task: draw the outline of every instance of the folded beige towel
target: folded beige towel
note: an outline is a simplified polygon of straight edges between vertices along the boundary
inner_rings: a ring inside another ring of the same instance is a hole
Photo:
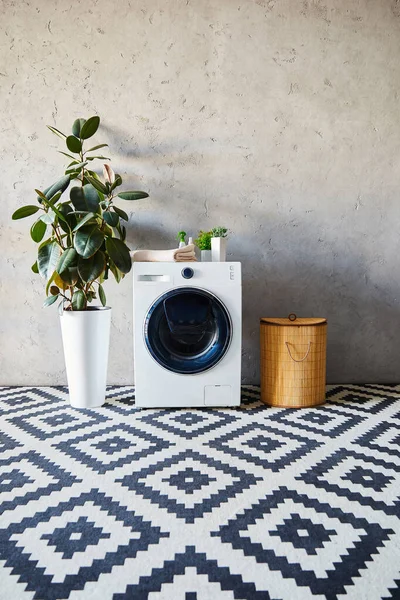
[[[184,247],[168,250],[137,250],[130,253],[133,262],[193,262],[197,260],[195,255],[194,246],[195,245],[191,244]]]

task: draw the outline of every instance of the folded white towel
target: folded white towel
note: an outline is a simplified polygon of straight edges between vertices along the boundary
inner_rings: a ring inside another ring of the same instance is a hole
[[[184,247],[168,250],[137,250],[130,253],[133,262],[193,262],[197,260],[196,258],[193,244]]]

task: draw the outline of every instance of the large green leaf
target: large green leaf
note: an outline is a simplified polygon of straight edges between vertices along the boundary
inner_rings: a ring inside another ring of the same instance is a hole
[[[68,217],[72,211],[73,213],[73,207],[67,202],[60,204],[59,207],[60,210],[63,214],[65,218],[69,218]]]
[[[40,216],[40,220],[47,225],[52,224],[54,223],[56,215],[54,211],[50,209],[48,212],[44,213]]]
[[[78,280],[79,277],[77,267],[69,267],[62,272],[62,274],[58,274],[62,281],[68,286],[72,286],[76,284]]]
[[[67,285],[65,286],[72,286],[76,284],[79,278],[77,267],[70,267],[66,269],[65,269],[62,274],[58,274],[58,275],[62,281]]]
[[[86,224],[87,222],[96,217],[95,213],[91,212],[89,212],[78,222],[73,231],[75,232],[76,231]]]
[[[44,195],[45,195],[47,199],[52,199],[55,194],[60,191],[63,193],[67,188],[70,182],[70,177],[69,175],[65,175],[60,179],[56,182],[44,190]]]
[[[76,119],[73,124],[72,129],[73,136],[80,137],[80,135],[81,129],[84,124],[86,120],[84,119]]]
[[[124,192],[121,192],[117,194],[121,199],[130,201],[135,200],[146,198],[150,195],[145,192],[141,191],[128,191]]]
[[[77,158],[75,158],[71,155],[62,151],[58,151],[58,152],[71,159],[72,159],[77,162],[76,159]]]
[[[47,280],[51,276],[54,271],[60,256],[60,248],[56,242],[51,242],[42,244],[39,248],[38,257],[38,267],[40,275]]]
[[[81,180],[81,171],[77,170],[79,171],[71,170],[73,171],[68,171],[68,173],[71,179],[71,181],[73,181],[77,179]]]
[[[73,294],[72,301],[72,306],[73,310],[78,310],[76,311],[84,310],[86,299],[84,292],[82,290],[78,290]]]
[[[119,208],[113,205],[113,209],[123,220],[128,221],[129,221],[129,218],[126,212]]]
[[[70,189],[70,198],[72,203],[77,211],[97,212],[99,209],[99,205],[100,199],[96,190],[91,184],[87,184],[82,187],[77,186]]]
[[[95,225],[83,227],[77,231],[75,237],[74,242],[74,246],[79,255],[85,258],[89,258],[94,255],[101,246],[103,242],[104,236],[103,232]]]
[[[100,144],[90,148],[84,153],[86,154],[88,152],[96,150],[101,148],[106,147],[109,145],[104,143],[102,144]]]
[[[90,175],[86,174],[87,179],[94,188],[104,194],[107,194],[107,189],[105,185],[100,181],[94,177]]]
[[[106,265],[106,261],[103,252],[97,251],[91,258],[87,259],[80,258],[78,264],[78,271],[79,275],[84,282],[89,282],[93,281],[98,278],[105,269]]]
[[[80,153],[82,148],[82,144],[80,140],[76,137],[72,135],[66,138],[66,144],[69,150],[74,153]]]
[[[98,289],[99,297],[102,305],[105,306],[106,306],[106,294],[105,294],[103,286],[100,284],[99,283]]]
[[[108,211],[106,211],[102,215],[107,224],[113,227],[116,227],[119,222],[119,215],[114,212],[112,213]]]
[[[101,155],[93,156],[87,156],[86,154],[85,158],[86,160],[91,161],[95,159],[107,160],[110,161],[111,159],[110,157],[106,157]]]
[[[89,183],[83,186],[83,188],[87,210],[94,212],[99,212],[99,206],[100,198],[98,193],[96,189]]]
[[[83,167],[84,167],[89,163],[86,161],[84,162],[82,162],[71,165],[65,172],[65,173],[70,175],[76,173],[74,172],[79,172],[79,170]]]
[[[38,195],[38,201],[47,200],[45,193],[38,189],[35,189],[35,191]],[[48,187],[47,189],[49,189]]]
[[[115,178],[114,182],[111,187],[111,191],[112,191],[117,187],[121,185],[122,185],[122,179],[120,175],[119,174],[115,174]]]
[[[59,137],[63,139],[67,138],[66,137],[66,135],[62,133],[62,132],[55,128],[51,126],[47,126],[49,130],[55,134]]]
[[[57,203],[60,198],[62,194],[62,192],[61,191],[57,191],[52,197],[48,199],[46,198],[44,201],[48,203],[52,206],[53,205]]]
[[[59,259],[55,269],[60,276],[67,268],[77,265],[78,259],[78,254],[74,248],[67,248],[63,253]]]
[[[81,139],[87,139],[93,136],[96,132],[99,126],[100,122],[100,118],[97,116],[93,116],[88,119],[84,124],[81,129],[80,134]]]
[[[106,250],[113,262],[119,270],[123,273],[128,273],[131,269],[132,263],[128,247],[120,240],[116,238],[107,238],[105,243],[106,245]]]
[[[113,260],[109,259],[109,269],[113,274],[116,281],[118,284],[122,280],[123,276],[122,272],[120,271],[112,261]]]
[[[51,210],[48,211],[48,213],[52,212],[56,214],[59,218],[60,220],[66,222],[64,223],[68,224],[68,222],[66,218],[59,208],[55,206],[55,202],[61,197],[61,192],[59,192],[55,194],[51,200],[44,199],[43,202],[48,208],[49,206]],[[45,221],[43,222],[49,222],[44,219],[41,219]]]
[[[52,295],[46,298],[44,302],[43,303],[43,307],[46,307],[51,305],[56,302],[59,296],[58,294],[56,295]]]
[[[39,209],[39,207],[32,205],[27,205],[18,209],[13,213],[12,218],[14,220],[16,220],[30,216],[36,213]]]
[[[83,188],[79,186],[75,186],[70,189],[70,199],[73,205],[76,210],[86,210],[86,206],[84,196]]]
[[[77,221],[76,216],[72,214],[73,208],[68,203],[64,203],[59,205],[59,209],[65,218],[66,222],[60,221],[60,225],[63,230],[67,233],[69,233],[71,229],[75,227]]]

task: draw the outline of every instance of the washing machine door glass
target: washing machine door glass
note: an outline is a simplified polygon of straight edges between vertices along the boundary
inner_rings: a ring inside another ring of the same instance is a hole
[[[201,373],[215,366],[223,357],[228,350],[232,334],[231,320],[227,309],[219,299],[208,291],[197,288],[189,287],[171,290],[156,300],[149,310],[145,322],[144,332],[145,342],[150,353],[157,362],[167,369],[176,373],[187,374]]]

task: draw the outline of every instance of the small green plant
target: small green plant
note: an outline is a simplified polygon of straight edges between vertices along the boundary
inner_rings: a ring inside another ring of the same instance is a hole
[[[195,240],[195,243],[197,247],[201,250],[211,250],[211,241],[212,233],[211,231],[205,232],[201,230],[200,229],[198,236]]]
[[[223,238],[227,237],[228,229],[224,227],[216,227],[211,230],[212,236],[212,237],[216,238],[221,237],[219,238]]]
[[[176,237],[179,242],[181,242],[185,243],[185,239],[187,234],[185,231],[179,231]]]
[[[65,141],[69,153],[61,151],[70,161],[62,178],[42,191],[36,188],[37,204],[20,207],[12,216],[13,220],[24,218],[39,212],[40,216],[30,228],[31,239],[39,245],[37,259],[31,270],[41,275],[46,281],[46,299],[43,306],[49,306],[59,299],[66,303],[65,310],[86,310],[91,302],[98,296],[104,307],[106,303],[106,296],[102,285],[111,272],[118,283],[132,269],[129,249],[125,242],[126,229],[122,222],[129,219],[125,211],[114,204],[116,198],[131,201],[149,197],[145,191],[117,191],[123,180],[107,163],[103,166],[104,183],[91,166],[93,160],[110,160],[104,156],[92,153],[108,144],[98,144],[84,151],[84,142],[95,134],[100,124],[100,117],[94,116],[87,119],[76,119],[72,127],[72,135],[66,135],[54,127],[48,126],[51,131]],[[80,183],[70,188],[69,199],[64,199],[63,195],[72,181]]]

